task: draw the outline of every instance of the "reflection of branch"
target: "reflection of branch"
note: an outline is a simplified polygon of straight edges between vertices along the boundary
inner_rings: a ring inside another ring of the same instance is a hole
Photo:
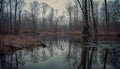
[[[76,68],[79,69],[80,69],[81,65],[81,62],[80,65]]]
[[[16,68],[18,69],[18,56],[16,51],[15,55],[16,63]]]
[[[77,69],[80,69],[81,66],[82,69],[86,69],[87,64],[88,52],[88,48],[83,47],[82,49],[81,58],[81,62],[79,66],[78,65]]]
[[[90,55],[90,58],[88,59],[90,59],[88,63],[88,68],[86,69],[91,69],[92,60],[94,51],[94,49],[93,47]]]
[[[104,57],[105,55],[104,60],[104,64],[103,69],[106,69],[107,57],[107,49],[106,48],[105,53]]]
[[[120,52],[120,48],[117,49],[116,48],[113,52],[113,55],[111,61],[114,66],[119,69],[120,61],[117,60],[119,60]]]

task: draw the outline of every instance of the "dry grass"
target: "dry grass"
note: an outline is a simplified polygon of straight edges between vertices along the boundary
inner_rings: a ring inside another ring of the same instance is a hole
[[[34,36],[28,35],[30,36],[26,35],[0,35],[0,45],[3,46],[11,46],[21,48],[35,46],[40,46],[41,45],[41,41],[39,40]]]

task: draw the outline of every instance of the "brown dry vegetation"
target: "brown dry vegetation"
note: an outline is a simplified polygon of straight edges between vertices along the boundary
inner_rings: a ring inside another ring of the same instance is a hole
[[[27,48],[35,46],[40,46],[42,42],[35,37],[36,36],[28,35],[30,36],[26,35],[28,36],[24,35],[0,35],[0,46],[3,47],[3,46],[6,47],[10,47],[23,48]]]

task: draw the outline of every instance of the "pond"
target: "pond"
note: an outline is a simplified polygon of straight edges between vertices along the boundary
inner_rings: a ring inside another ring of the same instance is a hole
[[[72,39],[72,38],[56,36],[52,37],[43,36],[39,36],[40,40],[46,44],[48,46],[44,48],[40,47],[36,47],[32,49],[24,49],[15,51],[11,53],[5,54],[0,54],[0,69],[120,69],[120,42],[118,41],[89,41],[86,43]]]

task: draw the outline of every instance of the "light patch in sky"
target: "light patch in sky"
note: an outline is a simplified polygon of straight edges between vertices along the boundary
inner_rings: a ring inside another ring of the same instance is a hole
[[[58,10],[58,15],[62,15],[64,10],[66,9],[66,5],[68,1],[69,0],[35,0],[40,2],[38,3],[44,2],[48,4],[49,6],[53,7],[53,8]],[[26,5],[29,5],[29,3],[35,1],[33,0],[26,0],[24,1],[28,4]]]

